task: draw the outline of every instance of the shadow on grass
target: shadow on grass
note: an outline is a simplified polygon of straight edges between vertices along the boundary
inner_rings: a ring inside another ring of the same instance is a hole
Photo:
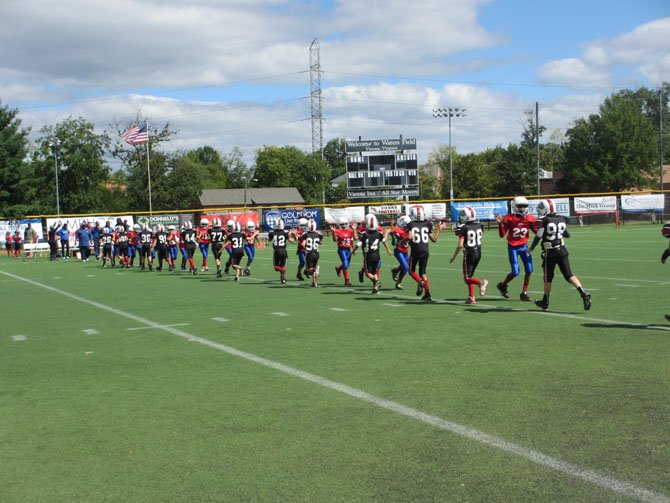
[[[634,329],[652,330],[663,331],[670,331],[670,325],[656,324],[646,324],[624,323],[585,323],[581,325],[588,328],[616,329],[625,329],[629,330]]]

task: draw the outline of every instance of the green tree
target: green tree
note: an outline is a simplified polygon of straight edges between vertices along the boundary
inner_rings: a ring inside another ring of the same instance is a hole
[[[21,128],[21,121],[17,118],[18,110],[2,106],[0,110],[0,216],[12,218],[18,218],[28,213],[33,213],[36,208],[34,201],[35,191],[32,166],[25,162],[27,151],[27,136],[30,130]]]
[[[190,161],[203,167],[206,171],[206,175],[201,188],[211,189],[226,188],[227,184],[228,174],[220,154],[213,148],[209,146],[205,146],[189,151],[186,155]]]
[[[346,142],[344,138],[334,138],[327,142],[327,143],[323,150],[323,156],[327,163],[330,171],[330,176],[331,180],[345,173],[346,171]]]
[[[39,147],[33,158],[34,165],[42,187],[40,193],[46,196],[38,198],[45,211],[53,211],[53,200],[51,196],[56,179],[54,155],[58,154],[58,180],[60,207],[61,213],[89,213],[106,211],[104,204],[110,172],[111,171],[105,157],[109,144],[109,138],[106,133],[96,134],[93,124],[81,117],[76,119],[69,117],[58,124],[43,126],[40,131],[41,135],[37,142]],[[58,143],[57,150],[53,146],[56,138]]]
[[[169,159],[169,171],[166,177],[166,187],[165,198],[163,207],[167,210],[189,209],[197,207],[199,202],[198,200],[203,188],[207,186],[208,178],[211,182],[211,170],[213,163],[202,164],[197,155],[193,155],[193,150],[187,153],[176,154]]]
[[[621,191],[636,187],[652,186],[655,182],[654,176],[658,159],[658,141],[656,132],[639,100],[626,93],[619,93],[607,98],[599,109],[599,114],[594,114],[585,119],[577,119],[574,126],[567,131],[568,142],[565,149],[565,160],[562,168],[563,176],[558,185],[562,192],[598,192]]]
[[[240,188],[244,187],[245,179],[249,180],[254,178],[254,172],[252,168],[249,168],[243,160],[243,155],[239,147],[235,147],[227,154],[223,154],[222,159],[223,168],[226,172],[227,182],[227,188]]]
[[[454,173],[455,180],[455,184],[458,188],[458,193],[460,198],[475,198],[490,197],[495,195],[494,188],[494,180],[492,176],[490,166],[486,163],[484,154],[478,153],[474,153],[461,156]]]
[[[295,175],[300,172],[306,161],[306,154],[293,146],[264,146],[257,150],[255,176],[258,180],[259,185],[265,187],[288,187],[293,186],[295,179]]]

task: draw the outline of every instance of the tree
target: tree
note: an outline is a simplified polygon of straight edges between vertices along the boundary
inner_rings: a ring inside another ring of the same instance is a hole
[[[211,189],[224,188],[227,186],[227,182],[228,174],[220,154],[213,148],[209,146],[205,146],[189,151],[186,155],[190,161],[199,165],[205,169],[205,176],[201,188]]]
[[[330,178],[331,180],[345,173],[346,171],[346,142],[344,138],[334,138],[327,142],[327,143],[323,150],[323,156],[327,163],[330,171]]]
[[[574,126],[567,131],[568,142],[565,149],[565,160],[561,170],[564,175],[559,184],[559,191],[600,192],[621,191],[636,187],[650,186],[654,184],[655,165],[658,158],[658,142],[655,130],[639,100],[626,93],[618,93],[607,98],[599,109],[599,114],[594,114],[585,119],[577,119]]]
[[[193,155],[193,150],[185,154],[177,154],[171,157],[168,162],[169,166],[169,171],[166,178],[166,188],[164,206],[160,206],[168,210],[188,209],[196,207],[198,203],[198,199],[203,189],[207,184],[207,180],[211,175],[211,171],[212,163],[204,164],[198,161],[198,155]]]
[[[29,130],[21,128],[21,121],[17,118],[18,110],[2,106],[0,110],[0,216],[18,218],[36,209],[34,202],[35,192],[32,167],[25,160],[27,149],[27,137]]]
[[[60,207],[61,213],[90,213],[106,211],[104,204],[107,189],[106,184],[110,174],[110,169],[105,158],[105,153],[109,145],[109,138],[106,133],[96,134],[93,124],[80,117],[76,119],[69,117],[54,126],[45,126],[40,129],[41,136],[38,140],[39,147],[32,159],[41,185],[39,200],[42,207],[48,212],[52,212],[55,207],[53,195],[56,182],[55,161],[54,155],[58,154],[58,180]],[[57,150],[52,146],[56,138],[58,142]]]
[[[458,189],[459,198],[475,198],[490,197],[495,195],[494,188],[494,180],[491,174],[491,167],[486,163],[484,154],[479,153],[469,154],[460,157],[457,167],[454,171],[454,175]]]
[[[223,155],[222,160],[223,167],[226,172],[228,188],[240,188],[244,187],[244,183],[245,178],[248,180],[254,177],[253,169],[250,168],[244,163],[242,151],[237,147],[233,147],[230,153]]]

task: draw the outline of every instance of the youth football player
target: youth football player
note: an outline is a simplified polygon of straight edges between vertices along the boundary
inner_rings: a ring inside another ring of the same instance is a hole
[[[420,206],[412,206],[410,209],[410,215],[411,221],[407,227],[407,231],[410,237],[410,254],[409,267],[410,275],[417,283],[416,295],[421,297],[423,293],[422,300],[428,302],[432,301],[427,273],[427,265],[429,257],[429,243],[437,241],[441,227],[439,224],[433,233],[434,228],[432,223],[426,219],[424,207]]]
[[[359,235],[359,240],[356,245],[352,254],[359,248],[363,249],[365,265],[366,275],[372,282],[373,286],[372,293],[377,295],[380,291],[381,285],[379,279],[379,273],[381,268],[380,245],[384,245],[389,255],[393,255],[386,241],[386,234],[381,230],[376,216],[369,213],[366,217],[366,228],[364,232]]]
[[[242,268],[240,264],[244,255],[244,245],[246,241],[246,237],[242,230],[241,226],[239,222],[234,222],[234,226],[233,231],[226,236],[226,241],[230,243],[231,254],[230,256],[231,266],[235,271],[235,276],[234,281],[239,282],[242,270]]]
[[[222,276],[221,261],[221,257],[223,250],[226,232],[222,227],[220,218],[214,218],[212,222],[212,227],[208,229],[211,245],[212,253],[214,257],[217,270],[216,274],[220,279]]]
[[[408,216],[403,215],[398,218],[397,225],[390,229],[388,235],[390,235],[394,246],[393,254],[398,262],[398,266],[391,269],[392,278],[395,283],[395,288],[399,290],[403,290],[402,283],[404,276],[408,273],[409,263],[409,259],[408,255],[410,243],[410,237],[407,231],[407,227],[411,220]]]
[[[258,238],[259,232],[253,220],[248,220],[244,229],[245,239],[244,251],[247,257],[247,262],[243,272],[245,276],[250,276],[250,268],[255,256],[256,244],[261,244]]]
[[[317,229],[316,223],[312,218],[308,222],[307,231],[300,235],[299,240],[299,247],[301,244],[305,252],[305,274],[312,278],[311,287],[318,287],[319,268],[318,266],[320,245],[323,237],[321,233]]]
[[[484,226],[476,220],[476,211],[470,207],[465,207],[460,209],[459,214],[459,226],[454,230],[459,239],[458,243],[450,262],[453,263],[462,250],[463,252],[463,264],[462,264],[464,280],[468,287],[468,295],[465,304],[476,304],[474,290],[475,286],[479,287],[480,296],[485,296],[488,283],[487,279],[479,280],[473,276],[481,257],[481,245]]]
[[[278,219],[275,223],[274,228],[268,235],[268,240],[272,243],[273,249],[273,264],[275,271],[280,272],[280,280],[281,284],[286,284],[287,243],[294,241],[293,235],[289,232],[285,230],[285,225],[283,219]]]
[[[138,234],[138,240],[141,247],[140,254],[140,267],[143,272],[148,264],[149,271],[153,271],[153,262],[152,253],[154,240],[154,236],[149,226],[146,222],[142,227],[142,229]]]
[[[339,228],[332,225],[330,227],[332,234],[333,241],[337,243],[337,252],[342,264],[335,267],[337,277],[344,276],[345,286],[351,286],[349,275],[349,268],[355,237],[355,232],[346,216],[339,219]]]
[[[202,218],[200,221],[200,225],[196,229],[196,233],[198,241],[198,246],[202,254],[202,266],[201,271],[204,272],[208,270],[208,253],[209,249],[210,237],[208,232],[208,228],[210,223],[208,218]]]
[[[294,239],[297,243],[297,248],[296,253],[298,257],[298,267],[296,277],[299,281],[303,281],[304,279],[302,271],[305,266],[306,262],[306,252],[304,246],[304,241],[301,241],[300,238],[307,230],[308,224],[308,220],[303,217],[298,220],[298,227],[291,231],[293,235]]]
[[[549,308],[549,302],[555,268],[558,266],[564,278],[576,288],[582,299],[584,310],[589,310],[591,306],[591,295],[585,291],[577,277],[572,273],[568,257],[569,254],[563,239],[570,236],[567,227],[568,221],[567,217],[557,214],[554,202],[550,199],[540,200],[537,209],[539,220],[538,224],[540,227],[530,249],[532,251],[541,241],[544,277],[544,295],[542,300],[536,300],[535,304],[546,312]]]
[[[535,232],[535,216],[528,214],[528,200],[522,196],[516,196],[511,203],[511,214],[496,217],[500,238],[506,237],[508,242],[508,254],[511,270],[503,280],[497,284],[497,288],[504,298],[509,298],[508,285],[520,272],[519,259],[523,264],[525,273],[520,297],[521,301],[532,301],[528,294],[530,279],[533,269],[532,256],[527,247],[531,232]]]
[[[188,263],[189,263],[189,272],[193,275],[197,275],[197,268],[194,261],[194,254],[198,244],[198,238],[195,230],[190,221],[185,221],[181,235],[181,240],[184,244],[184,248]]]

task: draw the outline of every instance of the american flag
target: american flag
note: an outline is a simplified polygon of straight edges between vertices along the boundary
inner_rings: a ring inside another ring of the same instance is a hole
[[[134,126],[130,128],[121,134],[121,138],[128,143],[133,145],[147,143],[148,141],[148,130],[146,122],[142,124]]]

